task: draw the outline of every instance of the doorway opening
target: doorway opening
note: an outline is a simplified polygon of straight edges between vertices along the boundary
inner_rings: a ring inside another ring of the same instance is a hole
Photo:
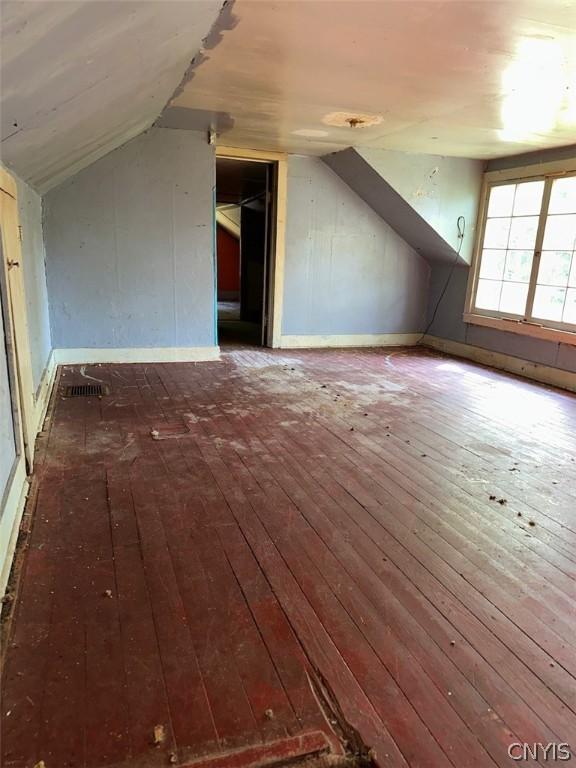
[[[272,302],[274,259],[274,233],[276,189],[276,163],[264,161],[226,157],[216,157],[216,256],[217,278],[217,317],[218,339],[219,344],[237,343],[263,346],[270,345],[270,309]]]

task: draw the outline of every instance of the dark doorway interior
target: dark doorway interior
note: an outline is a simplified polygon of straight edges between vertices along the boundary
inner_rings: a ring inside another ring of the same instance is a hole
[[[228,342],[264,345],[266,341],[266,310],[268,290],[269,259],[270,205],[273,166],[267,163],[223,158],[217,158],[216,196],[218,336],[220,344]]]

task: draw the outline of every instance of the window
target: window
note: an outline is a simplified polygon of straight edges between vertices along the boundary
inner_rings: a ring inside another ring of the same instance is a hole
[[[475,315],[514,320],[524,323],[576,333],[576,177],[571,175],[521,179],[511,182],[494,182],[488,184],[484,218],[471,299],[471,312]]]

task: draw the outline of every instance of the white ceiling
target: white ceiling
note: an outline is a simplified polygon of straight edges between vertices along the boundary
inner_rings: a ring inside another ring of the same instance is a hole
[[[220,133],[219,142],[236,146],[266,147],[319,155],[349,145],[480,158],[488,158],[568,144],[576,142],[576,3],[572,0],[351,0],[285,0],[277,1],[237,0],[232,9],[237,22],[199,67],[162,118],[164,125],[195,127],[202,116],[211,115]],[[383,117],[371,127],[337,127],[325,123],[328,115],[341,112]]]
[[[159,124],[184,128],[217,127],[220,143],[322,155],[349,145],[479,158],[487,158],[576,143],[576,1],[568,0],[237,0],[220,13],[224,0],[5,0],[1,6],[1,81],[2,161],[43,192],[152,125],[182,80],[183,84]],[[346,122],[346,115],[362,115],[372,126],[351,128]],[[207,49],[187,73],[189,64],[203,46]]]
[[[152,124],[176,89],[193,57],[197,54],[218,16],[224,0],[153,0],[134,2],[123,0],[4,0],[1,11],[1,85],[2,161],[42,192],[141,132]]]

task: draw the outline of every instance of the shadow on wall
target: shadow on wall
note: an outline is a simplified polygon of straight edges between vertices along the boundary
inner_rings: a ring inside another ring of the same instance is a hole
[[[463,321],[463,317],[468,278],[470,270],[468,266],[458,265],[453,268],[449,265],[443,264],[436,264],[431,270],[428,296],[427,319],[427,325],[431,323],[428,334],[457,341],[465,342],[467,325]]]

